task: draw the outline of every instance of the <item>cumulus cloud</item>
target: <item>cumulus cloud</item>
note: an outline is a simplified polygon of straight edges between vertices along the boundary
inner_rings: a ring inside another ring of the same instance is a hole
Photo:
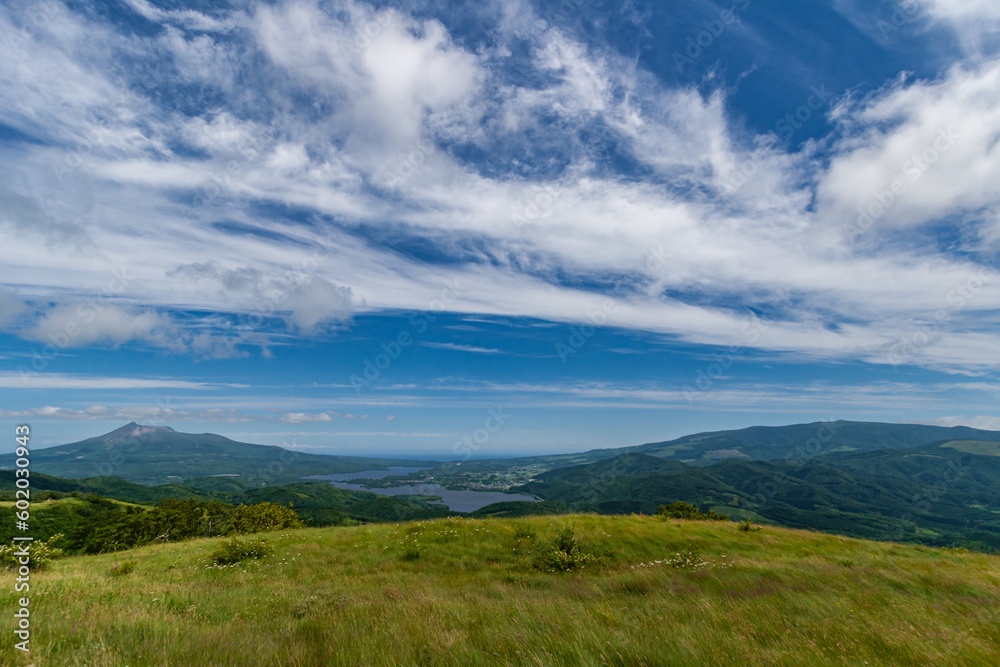
[[[280,419],[280,421],[293,424],[306,423],[326,423],[334,421],[335,414],[326,412],[314,413],[294,412],[296,413],[285,413]]]
[[[391,9],[376,12],[366,5],[348,2],[336,18],[312,2],[287,2],[276,7],[260,6],[254,17],[254,26],[263,50],[272,61],[285,69],[292,78],[326,95],[333,95],[349,110],[352,127],[365,133],[366,139],[380,143],[387,137],[398,143],[416,140],[422,133],[422,125],[426,115],[440,112],[466,99],[475,89],[481,76],[476,57],[455,46],[441,23],[431,20],[420,22]]]
[[[349,287],[335,285],[321,276],[285,271],[272,274],[253,267],[225,268],[213,262],[183,265],[171,271],[169,275],[202,284],[210,284],[226,295],[242,295],[244,307],[260,317],[284,316],[289,324],[306,333],[314,333],[322,321],[341,323],[350,318],[354,309],[353,296]]]
[[[59,305],[45,312],[33,327],[21,332],[26,339],[49,343],[61,349],[87,346],[95,343],[119,345],[131,341],[149,342],[164,348],[177,348],[178,327],[168,316],[148,310],[132,310],[122,307],[103,304],[86,303],[77,305]]]
[[[829,209],[829,217],[852,222],[860,231],[872,226],[912,227],[995,204],[1000,198],[1000,147],[995,140],[1000,133],[1000,60],[977,68],[955,67],[938,81],[899,81],[852,109],[841,106],[836,112],[847,134],[836,147],[836,155],[819,184],[818,197]]]

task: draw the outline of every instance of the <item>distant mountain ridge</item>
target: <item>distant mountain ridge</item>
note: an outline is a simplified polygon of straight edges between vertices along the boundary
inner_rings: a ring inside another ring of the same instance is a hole
[[[656,442],[622,449],[620,453],[631,452],[649,454],[696,465],[707,465],[723,459],[766,460],[800,458],[852,452],[865,452],[886,449],[908,449],[927,446],[948,441],[981,441],[1000,442],[1000,432],[983,430],[962,426],[950,427],[916,424],[895,424],[876,422],[858,422],[838,420],[775,427],[755,426],[737,430],[699,433],[663,442]]]
[[[147,426],[132,422],[106,434],[73,443],[31,450],[31,471],[67,478],[81,478],[116,475],[131,482],[150,485],[176,483],[184,479],[216,475],[227,475],[258,485],[286,484],[296,482],[306,475],[351,472],[394,465],[427,465],[426,461],[419,462],[406,460],[310,454],[273,446],[238,442],[223,436],[209,433],[195,434],[182,433],[165,426]],[[10,454],[0,457],[0,469],[14,467],[14,456]]]
[[[115,475],[139,484],[170,484],[185,479],[215,475],[228,475],[262,485],[292,483],[307,475],[351,472],[394,465],[426,466],[429,462],[397,459],[309,454],[273,446],[238,442],[214,433],[186,434],[165,426],[142,425],[132,422],[106,434],[74,443],[33,450],[30,464],[35,471],[60,477],[75,478]],[[888,449],[911,449],[953,441],[1000,443],[1000,432],[970,428],[839,420],[782,426],[755,426],[742,429],[697,433],[672,440],[618,448],[596,449],[581,453],[466,462],[468,468],[502,465],[543,464],[551,469],[582,465],[627,454],[643,454],[700,467],[725,460],[760,461],[801,458],[810,459]],[[14,455],[0,456],[0,469],[14,467]]]

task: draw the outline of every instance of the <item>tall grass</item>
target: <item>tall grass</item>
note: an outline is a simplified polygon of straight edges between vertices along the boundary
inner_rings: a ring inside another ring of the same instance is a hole
[[[742,665],[1000,665],[1000,558],[773,528],[745,533],[729,522],[687,522],[654,518],[579,515],[508,520],[445,519],[418,523],[301,530],[263,535],[275,553],[221,569],[212,565],[219,538],[149,546],[128,553],[135,565],[126,577],[112,574],[122,554],[67,558],[32,576],[32,650],[29,661],[13,649],[12,632],[0,650],[0,664],[116,666],[173,665]],[[545,572],[535,564],[571,524],[580,548],[595,557],[586,567],[566,572]],[[0,613],[9,620],[17,597],[10,572],[0,582]]]

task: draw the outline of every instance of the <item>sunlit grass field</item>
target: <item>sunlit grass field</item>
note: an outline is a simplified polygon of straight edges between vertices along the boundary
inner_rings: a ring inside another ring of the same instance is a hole
[[[418,523],[298,530],[263,535],[277,550],[266,559],[220,569],[208,563],[221,538],[152,546],[124,553],[63,559],[32,575],[32,651],[28,657],[13,649],[14,574],[3,573],[0,600],[6,625],[0,665],[176,665],[856,665],[1000,665],[1000,557],[856,540],[823,534],[767,527],[757,532],[742,532],[732,522],[689,522],[637,516],[617,517],[581,515],[508,520],[445,519]],[[567,524],[598,562],[580,571],[550,573],[532,565]],[[133,571],[125,573],[115,566],[135,560]]]

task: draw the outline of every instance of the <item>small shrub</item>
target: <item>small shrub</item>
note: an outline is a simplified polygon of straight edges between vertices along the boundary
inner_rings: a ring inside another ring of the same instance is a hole
[[[244,541],[234,537],[221,545],[212,553],[212,559],[215,565],[223,566],[237,564],[246,560],[262,559],[274,553],[274,547],[262,539]]]
[[[961,547],[943,547],[943,551],[952,553],[957,554],[966,554],[971,552],[967,548]]]
[[[514,524],[514,535],[515,539],[530,539],[534,538],[536,534],[529,524],[525,522],[518,522]]]
[[[408,542],[404,545],[403,554],[403,558],[408,561],[417,560],[420,558],[420,551],[419,544],[415,542]]]
[[[124,576],[132,572],[137,567],[137,561],[133,560],[129,560],[120,563],[116,563],[111,569],[111,575],[117,577]]]
[[[753,521],[749,519],[746,519],[738,524],[738,530],[745,532],[749,532],[758,531],[762,530],[762,527],[753,523]]]
[[[551,548],[536,559],[535,566],[539,569],[550,572],[561,572],[584,568],[597,562],[597,558],[583,549],[572,527],[568,526],[557,535]]]
[[[721,514],[717,514],[713,509],[706,513],[701,512],[699,508],[687,502],[679,501],[666,506],[660,505],[656,514],[664,518],[671,518],[695,520],[729,520],[729,516]]]
[[[34,571],[39,571],[47,568],[51,561],[62,556],[64,551],[52,545],[64,536],[60,533],[52,536],[46,542],[36,541],[28,543],[28,566]],[[22,565],[19,554],[24,543],[15,542],[10,545],[0,546],[0,565],[5,569],[17,568]]]

